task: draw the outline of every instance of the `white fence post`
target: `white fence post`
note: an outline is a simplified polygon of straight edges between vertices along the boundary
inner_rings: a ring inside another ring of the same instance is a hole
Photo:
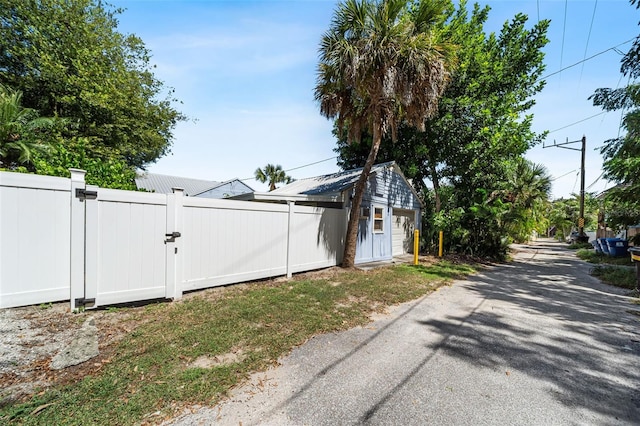
[[[85,180],[86,171],[78,169],[69,169],[71,174],[71,187],[70,230],[70,307],[73,312],[77,307],[77,300],[83,300],[85,295],[85,206],[83,197],[77,197],[86,189]]]
[[[292,249],[291,245],[293,240],[292,235],[293,217],[294,213],[295,202],[288,201],[288,215],[287,238],[286,265],[286,274],[287,278],[292,278],[291,257]]]
[[[172,188],[173,194],[167,195],[167,214],[166,237],[166,298],[177,300],[181,298],[183,291],[182,287],[183,273],[183,237],[181,233],[183,232],[183,203],[184,189],[180,188]]]

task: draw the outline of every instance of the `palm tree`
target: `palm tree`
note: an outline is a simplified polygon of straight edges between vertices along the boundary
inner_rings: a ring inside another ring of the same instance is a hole
[[[355,188],[347,230],[343,262],[343,267],[352,267],[354,263],[360,205],[371,168],[375,161],[383,135],[391,133],[392,140],[396,140],[398,126],[402,120],[424,132],[425,120],[436,112],[438,99],[442,94],[450,77],[450,69],[453,64],[453,46],[441,42],[436,29],[448,2],[443,0],[421,0],[417,3],[405,0],[344,0],[335,11],[330,29],[322,36],[315,98],[319,101],[321,114],[336,120],[339,131],[347,133],[349,142],[359,142],[363,131],[373,135],[372,146]]]
[[[270,191],[276,190],[276,184],[281,183],[290,183],[294,180],[289,176],[285,174],[287,173],[283,170],[281,165],[267,164],[263,169],[257,168],[255,172],[255,178],[262,183],[269,182]]]
[[[36,111],[28,108],[21,107],[21,100],[22,96],[21,92],[11,90],[1,85],[0,86],[0,165],[11,167],[20,164],[30,163],[32,157],[33,151],[40,148],[40,143],[33,137],[38,129],[49,126],[53,123],[53,119],[38,117]]]
[[[549,199],[551,192],[551,178],[547,169],[542,165],[534,163],[523,158],[518,158],[512,166],[505,184],[505,189],[497,192],[502,200],[510,205],[510,209],[507,226],[512,237],[517,241],[525,241],[544,219],[548,215],[549,205]]]

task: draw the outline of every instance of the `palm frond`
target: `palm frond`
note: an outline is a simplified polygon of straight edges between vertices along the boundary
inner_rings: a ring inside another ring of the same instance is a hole
[[[381,127],[383,134],[390,134],[394,139],[400,121],[404,119],[411,125],[420,129],[424,128],[424,120],[435,113],[438,101],[450,78],[451,68],[455,63],[452,45],[440,42],[433,26],[442,18],[447,2],[443,0],[423,0],[418,3],[417,12],[409,14],[409,3],[404,0],[371,1],[363,0],[347,0],[338,7],[330,28],[321,39],[315,99],[319,102],[321,113],[328,118],[335,118],[340,129],[348,123],[350,141],[358,140],[357,134],[364,130],[371,130],[372,125]]]

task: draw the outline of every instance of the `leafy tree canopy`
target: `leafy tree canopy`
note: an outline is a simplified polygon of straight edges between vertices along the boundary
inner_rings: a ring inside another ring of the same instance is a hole
[[[556,229],[556,238],[563,239],[569,236],[571,231],[575,230],[579,218],[580,204],[580,194],[572,194],[571,198],[562,198],[554,200],[551,204],[546,215],[547,227]],[[586,192],[585,195],[585,211],[584,215],[585,223],[585,229],[593,231],[597,229],[599,211],[602,209],[601,202],[591,193]]]
[[[606,111],[624,110],[626,112],[622,121],[622,128],[625,132],[620,136],[606,141],[601,150],[604,160],[603,165],[604,177],[619,184],[616,188],[607,191],[607,197],[616,203],[620,212],[626,211],[626,215],[619,215],[617,220],[620,224],[632,222],[640,216],[640,84],[634,81],[625,87],[616,89],[606,88],[597,89],[591,98],[595,106],[600,106]],[[623,57],[621,67],[622,74],[632,79],[640,78],[640,36],[635,39],[631,48]],[[631,4],[640,7],[640,2],[636,0],[631,0]]]
[[[544,69],[542,49],[548,41],[546,37],[549,21],[541,21],[528,29],[526,15],[519,14],[504,24],[500,33],[486,34],[483,28],[491,8],[475,5],[469,13],[466,1],[461,1],[457,8],[450,4],[445,18],[440,23],[443,37],[458,46],[457,55],[458,66],[453,72],[450,83],[440,100],[436,114],[425,121],[425,133],[401,124],[396,144],[389,138],[383,139],[379,154],[379,161],[395,160],[418,190],[426,190],[425,180],[431,181],[433,188],[433,214],[437,214],[446,206],[447,226],[456,236],[463,233],[453,231],[458,227],[469,230],[475,227],[484,227],[488,234],[466,242],[472,246],[464,249],[461,237],[451,245],[475,254],[489,254],[504,253],[504,226],[500,225],[499,217],[509,210],[508,206],[497,205],[503,202],[491,196],[508,177],[510,171],[525,151],[541,140],[544,135],[536,135],[531,129],[532,116],[526,114],[534,103],[532,97],[543,88],[544,82],[539,80]],[[362,167],[367,145],[371,143],[371,135],[363,135],[364,146],[348,145],[345,133],[337,130],[339,163],[343,168]],[[427,225],[439,221],[428,216],[423,222]],[[484,225],[477,223],[480,217]]]
[[[140,38],[117,32],[117,16],[122,10],[108,10],[100,0],[0,0],[0,83],[21,92],[23,106],[37,111],[43,117],[66,117],[73,126],[66,128],[62,133],[65,138],[80,138],[87,154],[92,157],[107,156],[132,168],[144,167],[169,152],[174,126],[185,117],[173,107],[171,92],[153,75],[149,52]]]

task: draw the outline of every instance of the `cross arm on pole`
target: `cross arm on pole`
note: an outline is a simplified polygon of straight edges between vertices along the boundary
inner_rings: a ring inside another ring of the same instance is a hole
[[[553,145],[545,145],[543,142],[543,148],[549,148],[554,147],[568,149],[577,151],[581,151],[581,172],[580,209],[578,224],[579,232],[579,241],[588,241],[588,238],[584,232],[584,203],[585,187],[584,189],[585,181],[585,162],[586,140],[586,136],[583,136],[580,140],[572,141],[567,140],[566,142],[556,143],[555,139]],[[581,148],[575,148],[567,146],[564,146],[580,142],[582,144]]]

